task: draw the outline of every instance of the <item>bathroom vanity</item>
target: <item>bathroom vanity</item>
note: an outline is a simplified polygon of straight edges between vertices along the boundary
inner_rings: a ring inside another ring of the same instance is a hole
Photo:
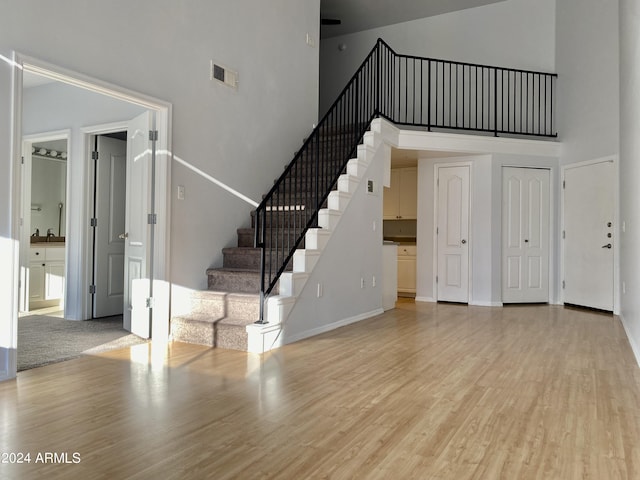
[[[58,241],[52,242],[40,242],[31,244],[29,254],[29,310],[62,305],[64,300],[65,282],[65,243]]]

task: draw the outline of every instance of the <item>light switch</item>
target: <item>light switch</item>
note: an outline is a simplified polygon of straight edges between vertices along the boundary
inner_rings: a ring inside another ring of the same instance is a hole
[[[177,199],[180,200],[184,200],[185,198],[185,188],[183,185],[179,185],[177,188]]]

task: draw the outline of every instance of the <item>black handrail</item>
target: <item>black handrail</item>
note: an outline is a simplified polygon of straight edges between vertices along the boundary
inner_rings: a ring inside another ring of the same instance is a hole
[[[254,220],[255,232],[255,246],[261,249],[260,323],[264,322],[264,300],[274,290],[281,275],[291,264],[294,252],[301,244],[308,229],[317,226],[319,213],[374,118],[383,117],[396,124],[444,129],[488,132],[494,135],[505,134],[554,137],[554,95],[556,74],[400,55],[379,38],[376,44],[285,170],[256,209]]]

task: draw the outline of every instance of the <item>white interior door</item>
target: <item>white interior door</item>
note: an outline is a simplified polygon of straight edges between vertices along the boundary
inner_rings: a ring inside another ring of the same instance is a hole
[[[612,311],[614,306],[614,252],[615,170],[613,160],[603,162],[567,167],[564,173],[564,239],[563,243],[564,263],[564,303]]]
[[[124,293],[124,275],[125,242],[123,235],[125,231],[127,147],[126,141],[98,135],[97,140],[98,159],[96,163],[96,214],[94,262],[94,281],[95,289],[93,318],[118,315],[123,313]]]
[[[470,167],[466,166],[438,167],[437,225],[437,300],[454,302],[469,303],[469,233]]]
[[[502,215],[503,221],[502,302],[507,303],[523,303],[548,302],[549,294],[549,258],[550,172],[546,169],[503,167],[503,194]]]
[[[126,193],[127,205],[125,219],[124,304],[123,312],[124,328],[143,338],[150,338],[150,306],[148,302],[150,298],[150,269],[151,265],[150,252],[152,248],[152,225],[149,224],[148,215],[152,210],[153,159],[152,143],[149,139],[149,133],[152,129],[152,115],[148,111],[130,122],[127,133],[127,150]]]

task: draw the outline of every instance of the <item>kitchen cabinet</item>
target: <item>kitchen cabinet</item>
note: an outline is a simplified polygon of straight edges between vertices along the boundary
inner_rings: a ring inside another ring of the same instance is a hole
[[[390,187],[384,189],[383,206],[383,219],[387,220],[402,219],[417,219],[417,167],[391,168]]]
[[[398,248],[398,260],[397,264],[398,278],[398,293],[408,296],[413,296],[416,292],[416,245],[400,245]]]
[[[53,306],[60,303],[64,296],[65,284],[65,250],[64,245],[48,246],[41,246],[39,245],[30,247],[29,270],[29,309]]]

